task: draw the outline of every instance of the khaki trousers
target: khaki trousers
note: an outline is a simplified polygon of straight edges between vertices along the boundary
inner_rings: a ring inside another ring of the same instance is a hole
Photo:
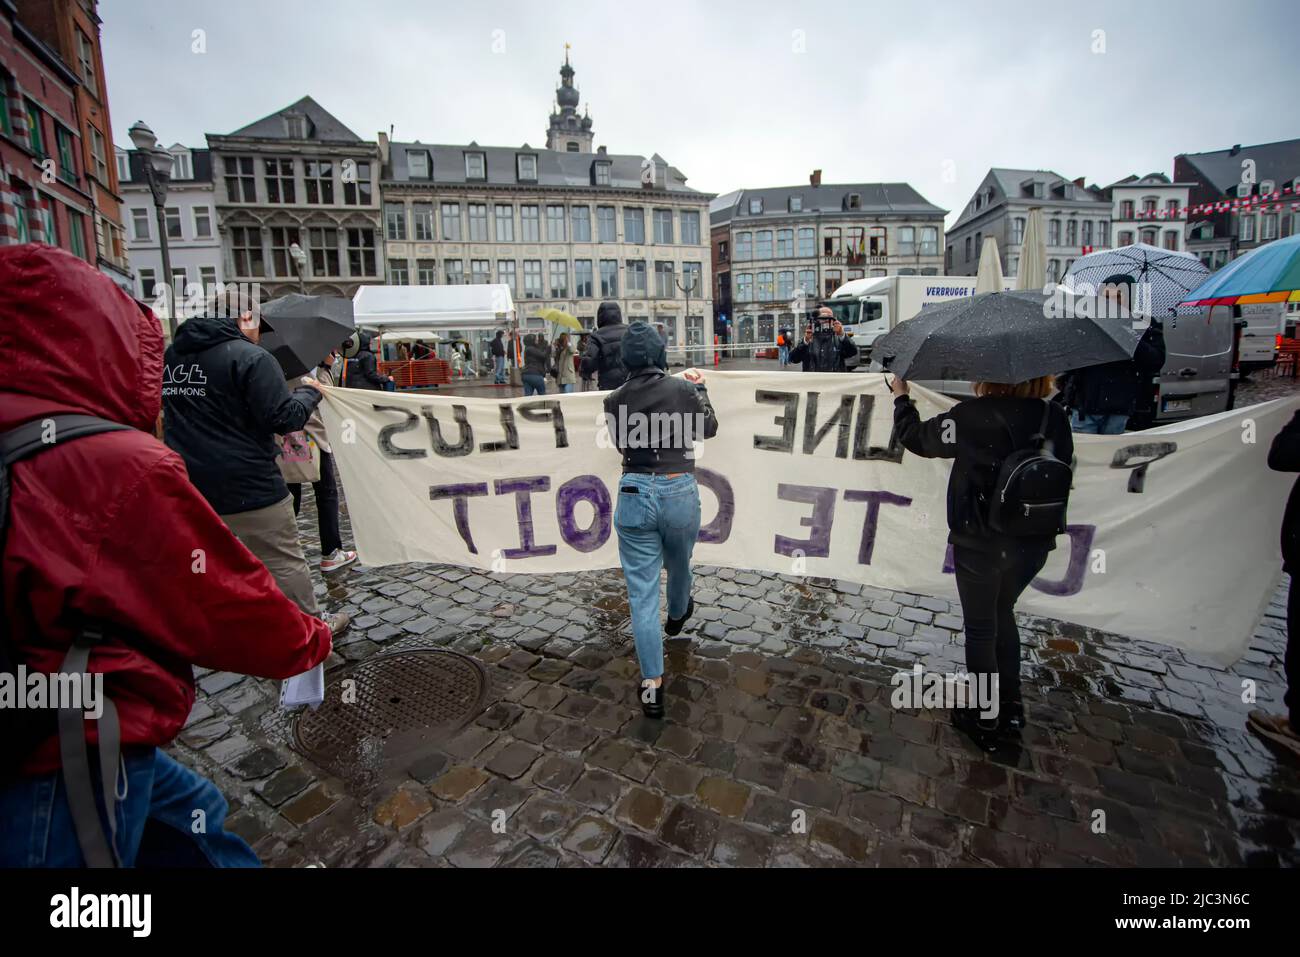
[[[219,516],[243,544],[262,561],[284,594],[308,614],[319,618],[319,612],[309,571],[299,539],[291,495],[277,503],[260,509]]]

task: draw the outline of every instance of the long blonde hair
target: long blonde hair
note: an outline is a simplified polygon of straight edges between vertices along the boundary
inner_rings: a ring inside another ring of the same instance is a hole
[[[973,391],[978,398],[987,396],[1044,399],[1048,398],[1055,389],[1055,375],[1046,375],[1012,384],[988,382],[975,382]]]

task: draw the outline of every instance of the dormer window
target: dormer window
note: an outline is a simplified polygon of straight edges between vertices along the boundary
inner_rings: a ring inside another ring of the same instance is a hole
[[[406,154],[409,176],[413,179],[431,179],[431,165],[429,153],[425,150],[407,150]]]
[[[760,215],[763,211],[763,202],[761,198],[751,198],[749,201],[749,215]]]
[[[1275,183],[1271,180],[1262,180],[1259,185],[1259,189],[1260,195],[1267,195],[1273,193],[1275,190]]]
[[[850,193],[847,197],[847,209],[854,210],[861,210],[861,195],[858,193]]]
[[[283,116],[283,120],[287,137],[291,139],[308,139],[308,119],[306,115],[301,113],[290,113]]]
[[[517,179],[522,182],[537,182],[537,156],[534,154],[517,154]]]
[[[115,154],[119,182],[127,182],[131,180],[130,172],[129,155],[123,151],[117,150]]]
[[[801,196],[791,196],[789,199],[789,212],[801,212],[803,209]]]
[[[481,152],[467,152],[465,155],[465,173],[467,180],[476,180],[481,181],[486,179],[486,167],[485,154]]]
[[[172,154],[173,158],[172,180],[192,180],[193,178],[191,153],[188,151],[177,151]]]
[[[609,186],[611,182],[611,164],[608,162],[595,162],[593,165],[593,179],[594,185],[601,186]]]

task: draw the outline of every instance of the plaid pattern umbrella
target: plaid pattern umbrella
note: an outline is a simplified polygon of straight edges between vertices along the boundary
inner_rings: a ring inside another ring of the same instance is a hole
[[[1159,318],[1193,312],[1190,308],[1178,309],[1189,294],[1209,276],[1209,269],[1193,254],[1160,249],[1150,245],[1141,243],[1094,252],[1075,260],[1061,283],[1073,292],[1095,296],[1106,280],[1116,275],[1129,276],[1136,283],[1131,308],[1133,314]]]
[[[1267,243],[1232,261],[1188,294],[1184,301],[1187,305],[1203,306],[1249,304],[1279,302],[1300,302],[1300,233],[1287,238]]]

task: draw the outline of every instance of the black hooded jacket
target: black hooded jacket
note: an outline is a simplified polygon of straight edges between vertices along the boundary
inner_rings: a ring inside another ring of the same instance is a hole
[[[587,351],[581,360],[580,371],[584,379],[597,378],[598,389],[602,391],[615,390],[628,379],[628,371],[622,361],[620,349],[622,340],[628,328],[622,321],[621,313],[616,304],[603,303],[598,310],[596,331],[590,335]]]
[[[1293,575],[1300,569],[1300,479],[1296,480],[1289,497],[1284,514],[1281,532],[1281,548],[1284,564],[1284,570]],[[1300,411],[1293,417],[1274,439],[1268,457],[1268,465],[1272,470],[1284,472],[1300,472]]]
[[[371,347],[371,338],[362,334],[359,339],[360,348],[357,355],[348,363],[346,387],[369,390],[385,390],[388,379],[378,372],[376,355]]]
[[[1144,388],[1149,391],[1151,378],[1160,373],[1166,360],[1166,350],[1162,327],[1154,321],[1143,334],[1132,359],[1112,362],[1072,371],[1058,379],[1065,405],[1083,415],[1132,415],[1137,407]]]
[[[242,335],[234,318],[192,318],[184,321],[165,354],[163,384],[164,442],[184,459],[190,480],[218,514],[234,514],[271,506],[290,494],[275,461],[280,449],[273,436],[301,430],[322,396],[308,385],[289,390],[282,370],[272,355]]]
[[[791,350],[788,359],[791,363],[800,362],[804,372],[848,372],[849,365],[859,352],[858,347],[849,336],[836,336],[824,333],[820,338],[815,334],[811,342],[802,342]]]

